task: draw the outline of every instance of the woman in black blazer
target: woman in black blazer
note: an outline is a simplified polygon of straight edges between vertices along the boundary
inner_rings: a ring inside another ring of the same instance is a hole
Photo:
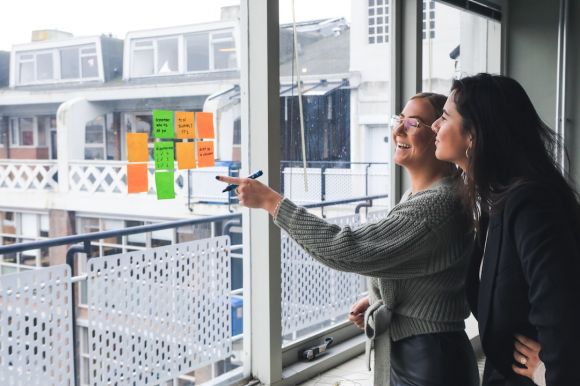
[[[483,385],[535,385],[532,380],[513,371],[512,366],[526,367],[527,357],[522,352],[514,351],[515,335],[520,334],[538,341],[541,346],[540,357],[546,368],[545,381],[548,386],[580,385],[580,208],[576,191],[567,181],[551,154],[560,144],[555,133],[542,122],[523,88],[514,80],[503,76],[478,74],[454,82],[442,116],[432,125],[436,134],[437,158],[456,163],[465,173],[464,197],[466,205],[473,211],[479,246],[474,253],[467,280],[467,292],[472,311],[478,320],[482,346],[487,357]]]

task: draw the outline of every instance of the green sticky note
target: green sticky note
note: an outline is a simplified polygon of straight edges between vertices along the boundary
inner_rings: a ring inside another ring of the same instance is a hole
[[[173,111],[163,110],[153,110],[153,136],[156,138],[174,138],[175,134],[174,125],[174,115]]]
[[[155,175],[156,191],[158,199],[175,199],[174,182],[174,172],[162,171],[164,172],[157,172],[156,170]]]
[[[174,170],[174,142],[164,141],[166,142],[154,142],[154,150],[155,170]]]

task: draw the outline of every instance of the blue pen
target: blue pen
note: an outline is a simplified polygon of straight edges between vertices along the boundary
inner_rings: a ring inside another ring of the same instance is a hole
[[[255,179],[259,177],[263,174],[262,170],[259,170],[257,171],[246,178],[252,179]],[[222,192],[228,192],[233,190],[237,188],[238,185],[232,184],[228,185]]]

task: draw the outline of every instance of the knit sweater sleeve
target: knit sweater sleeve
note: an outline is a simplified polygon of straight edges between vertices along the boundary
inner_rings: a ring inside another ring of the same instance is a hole
[[[426,273],[426,264],[422,263],[429,254],[437,241],[431,228],[433,222],[429,221],[430,211],[428,210],[429,200],[418,199],[404,204],[397,205],[386,218],[379,222],[353,229],[347,226],[343,228],[329,223],[297,206],[288,199],[283,199],[273,221],[284,230],[313,257],[322,263],[334,269],[378,277],[401,277]],[[446,212],[439,215],[446,216]]]

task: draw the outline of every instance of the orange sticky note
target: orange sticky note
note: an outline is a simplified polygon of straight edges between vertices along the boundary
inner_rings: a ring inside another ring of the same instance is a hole
[[[175,132],[177,138],[195,138],[194,117],[194,112],[184,112],[176,111],[175,114]]]
[[[213,122],[213,113],[198,112],[194,115],[196,115],[196,123],[198,138],[206,138],[211,139],[215,138]]]
[[[198,167],[208,167],[215,166],[214,151],[214,141],[203,141],[201,142],[197,142],[197,161]]]
[[[178,165],[178,169],[190,169],[195,168],[195,155],[194,142],[176,142],[176,153]]]
[[[142,163],[132,164],[131,163],[127,165],[127,179],[128,193],[148,192],[148,171],[146,163]]]
[[[127,146],[128,162],[148,162],[148,137],[146,133],[127,133],[126,138]]]

